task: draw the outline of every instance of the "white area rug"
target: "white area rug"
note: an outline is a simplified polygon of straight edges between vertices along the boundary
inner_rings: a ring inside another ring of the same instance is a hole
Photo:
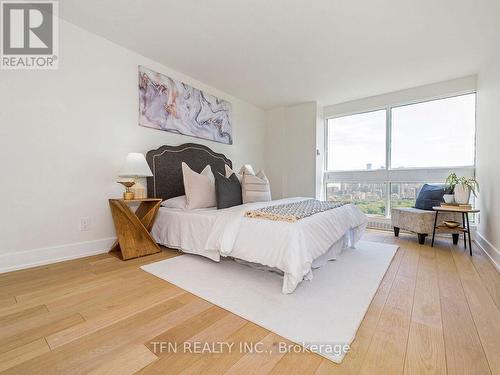
[[[184,255],[143,266],[144,270],[184,289],[214,304],[230,311],[335,362],[340,363],[346,353],[339,348],[344,344],[351,344],[358,328],[381,281],[399,246],[364,241],[360,241],[354,249],[346,249],[339,258],[314,271],[313,281],[303,281],[292,294],[282,295],[282,277],[276,273],[258,270],[230,260],[225,260],[217,263],[197,255]]]

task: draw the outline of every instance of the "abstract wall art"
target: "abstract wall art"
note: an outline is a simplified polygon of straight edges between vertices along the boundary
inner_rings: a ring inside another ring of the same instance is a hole
[[[233,144],[231,116],[231,103],[192,87],[184,83],[143,67],[139,65],[139,125],[147,127],[228,144]]]

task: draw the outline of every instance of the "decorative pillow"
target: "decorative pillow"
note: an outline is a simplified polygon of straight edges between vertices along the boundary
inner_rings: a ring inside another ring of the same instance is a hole
[[[217,203],[217,208],[221,209],[239,205],[243,204],[242,203],[242,194],[241,185],[235,173],[233,173],[227,178],[220,173],[216,173],[215,178],[216,199]]]
[[[257,175],[247,174],[248,173],[243,174],[242,183],[242,191],[243,203],[262,202],[271,201],[270,185],[268,180],[263,171],[260,171]]]
[[[201,173],[197,173],[190,168],[186,163],[182,162],[183,179],[186,196],[186,209],[216,207],[215,183],[213,174],[210,165],[206,166]]]
[[[184,195],[164,200],[161,204],[161,206],[168,208],[185,209],[187,205],[186,195]]]
[[[248,174],[252,175],[256,175],[255,174],[253,167],[249,164],[246,164],[242,166],[239,172],[240,175]]]
[[[238,179],[240,184],[243,176],[244,175],[237,173],[230,168],[226,163],[225,166],[225,177],[228,178],[234,173]]]
[[[443,201],[444,203],[443,196],[445,193],[445,187],[442,185],[434,185],[424,184],[419,193],[415,204],[415,208],[425,210],[432,210],[432,206],[439,206]]]

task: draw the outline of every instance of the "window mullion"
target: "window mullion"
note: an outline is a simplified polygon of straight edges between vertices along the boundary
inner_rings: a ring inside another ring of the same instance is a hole
[[[386,109],[386,171],[387,171],[386,175],[387,177],[385,182],[386,184],[386,200],[385,205],[386,217],[390,217],[391,201],[391,193],[390,195],[391,190],[389,178],[390,174],[389,175],[389,170],[391,167],[391,155],[392,133],[392,114],[391,107],[388,106]]]
[[[392,132],[392,114],[391,107],[387,107],[386,110],[386,168],[388,171],[391,167],[391,154]]]

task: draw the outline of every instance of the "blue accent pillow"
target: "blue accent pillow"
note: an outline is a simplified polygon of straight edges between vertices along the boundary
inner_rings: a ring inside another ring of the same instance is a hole
[[[432,206],[439,206],[443,201],[444,203],[443,196],[445,193],[445,186],[441,185],[434,185],[424,184],[419,193],[415,204],[415,208],[425,210],[432,210]]]

